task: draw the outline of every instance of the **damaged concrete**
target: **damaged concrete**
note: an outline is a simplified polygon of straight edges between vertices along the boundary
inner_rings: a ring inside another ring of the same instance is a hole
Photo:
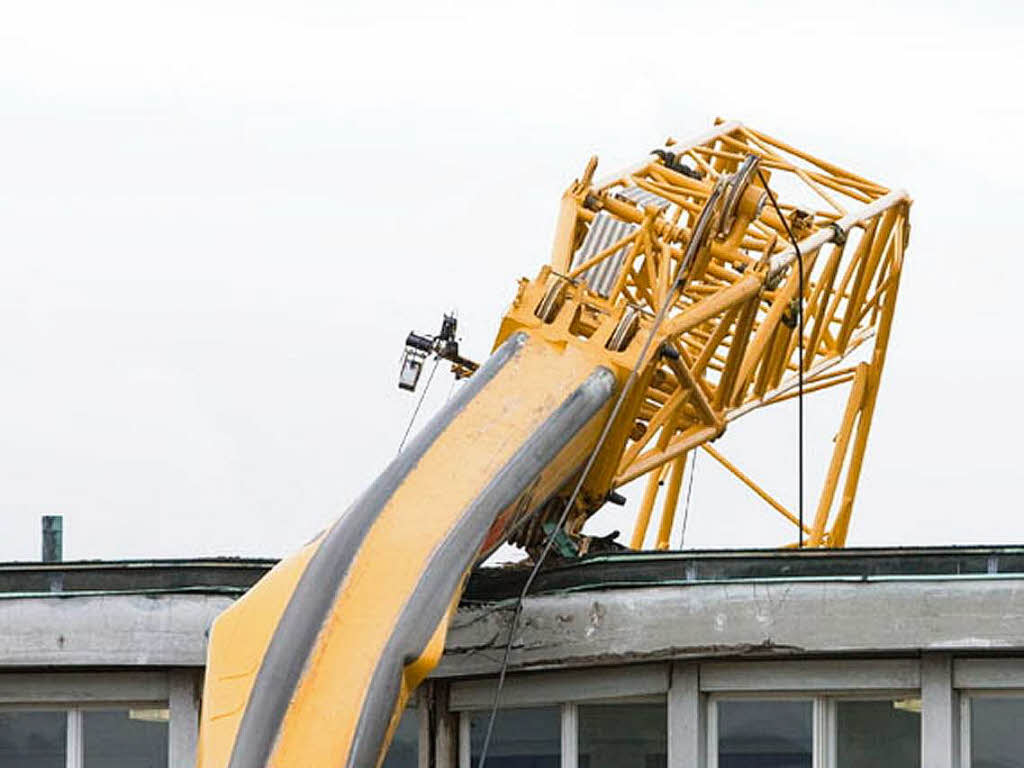
[[[1024,650],[1024,575],[1008,572],[1020,552],[1015,549],[846,552],[834,559],[774,552],[605,557],[551,571],[542,585],[549,593],[528,597],[511,655],[512,669],[568,668],[678,659],[776,658],[819,655],[910,655],[925,651],[1017,652]],[[54,565],[3,565],[6,590],[0,590],[0,667],[61,666],[203,666],[207,631],[214,618],[270,566],[268,561]],[[445,656],[433,677],[446,678],[493,674],[499,666],[507,637],[520,573],[514,569],[490,569],[471,587],[449,632]],[[31,591],[51,581],[54,568],[62,572],[66,592],[54,593]],[[761,568],[774,575],[764,579],[749,578]],[[693,580],[682,584],[677,577],[687,572]]]
[[[764,657],[824,654],[895,654],[942,650],[1020,651],[1024,646],[1020,628],[1024,615],[1024,579],[1008,578],[920,580],[910,579],[876,581],[817,581],[729,583],[545,595],[527,599],[511,653],[511,669],[536,669],[689,658]],[[512,615],[512,604],[461,608],[449,634],[445,655],[435,677],[493,674],[498,670]]]

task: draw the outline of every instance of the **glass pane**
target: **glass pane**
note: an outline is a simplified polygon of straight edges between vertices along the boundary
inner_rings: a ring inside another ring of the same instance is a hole
[[[168,709],[134,709],[110,711],[83,711],[84,768],[168,768]]]
[[[884,758],[884,765],[888,768],[919,768],[921,755],[919,699],[892,701],[840,701],[836,703],[837,733],[837,768],[876,768]]]
[[[418,748],[419,724],[417,710],[407,708],[401,718],[393,736],[392,741],[381,768],[416,768],[418,764]]]
[[[64,768],[66,760],[65,756],[67,724],[67,713],[62,711],[0,711],[0,765],[4,768]]]
[[[579,722],[579,768],[619,768],[626,766],[644,768],[664,768],[667,764],[667,714],[665,704],[616,704],[612,705],[581,705],[578,710]]]
[[[776,700],[733,700],[719,702],[717,711],[719,768],[812,768],[812,730],[813,709],[811,701]]]
[[[487,768],[559,768],[561,743],[560,706],[524,709],[503,709],[498,712],[491,738],[486,764]],[[470,720],[471,766],[477,768],[490,714],[489,710],[471,713]]]
[[[1024,702],[1024,698],[998,698],[980,697],[971,699],[971,768],[1024,768]]]

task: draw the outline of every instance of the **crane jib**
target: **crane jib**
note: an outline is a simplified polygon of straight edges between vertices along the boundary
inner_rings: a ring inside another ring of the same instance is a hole
[[[229,764],[229,768],[262,768],[267,762],[285,714],[313,646],[351,563],[377,514],[401,482],[439,435],[467,404],[522,347],[526,339],[525,334],[518,334],[504,343],[462,391],[417,436],[408,447],[391,463],[362,496],[331,528],[305,570],[274,633],[249,697]]]
[[[445,635],[450,609],[497,520],[511,525],[513,513],[528,514],[577,472],[602,423],[617,382],[613,373],[584,356],[568,354],[524,332],[512,335],[317,543],[276,622],[268,630],[270,637],[252,682],[225,760],[215,758],[229,735],[215,736],[231,715],[204,710],[203,766],[239,768],[306,764],[300,755],[315,741],[327,765],[375,766],[393,723],[422,672],[435,666],[441,651],[431,640]],[[380,541],[411,543],[410,536],[423,548],[423,559],[408,572],[415,575],[398,588],[366,573],[395,556],[393,544],[382,548]],[[345,739],[327,738],[307,715],[308,710],[329,711],[337,707]],[[366,667],[364,676],[347,684],[326,684],[334,678],[322,668],[334,664]],[[352,628],[389,600],[392,608],[366,633]],[[217,625],[211,638],[211,656],[231,640],[230,630]],[[435,524],[420,526],[425,506],[438,518]],[[347,631],[366,646],[352,647],[340,638]],[[451,451],[467,458],[457,469],[447,457]],[[561,371],[560,383],[553,387],[548,377]],[[244,611],[248,595],[235,606]],[[449,484],[437,472],[449,472]],[[373,657],[373,665],[356,660]]]
[[[535,574],[556,539],[569,555],[592,551],[583,527],[607,500],[621,501],[626,484],[643,481],[629,547],[668,549],[690,452],[704,451],[743,484],[768,514],[783,516],[791,547],[845,547],[891,333],[909,228],[911,198],[737,122],[722,122],[687,143],[670,140],[636,165],[595,182],[596,156],[561,198],[551,258],[532,278],[522,278],[500,325],[491,358],[481,367],[461,354],[455,314],[446,315],[438,336],[408,335],[398,387],[414,391],[427,356],[450,362],[453,375],[469,380],[331,528],[279,564],[216,620],[210,637],[199,743],[199,768],[361,768],[379,765],[408,696],[440,660],[448,627],[469,569],[506,541],[532,554]],[[823,434],[828,464],[813,516],[804,521],[802,460],[795,475],[798,515],[763,488],[748,467],[740,468],[710,444],[747,413],[787,401],[848,386],[839,432]],[[503,664],[516,664],[511,630]]]

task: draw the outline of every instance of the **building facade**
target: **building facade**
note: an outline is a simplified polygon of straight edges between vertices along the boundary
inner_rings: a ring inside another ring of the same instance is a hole
[[[642,553],[595,556],[543,572],[523,607],[486,761],[493,768],[599,768],[650,766],[713,768],[1024,767],[1024,550],[1004,547],[943,549]],[[270,561],[217,560],[114,563],[0,564],[0,767],[181,768],[193,765],[207,632],[212,620],[274,564]],[[389,768],[469,768],[478,765],[516,600],[526,574],[517,567],[475,572],[449,634],[444,660],[404,714],[386,763]]]

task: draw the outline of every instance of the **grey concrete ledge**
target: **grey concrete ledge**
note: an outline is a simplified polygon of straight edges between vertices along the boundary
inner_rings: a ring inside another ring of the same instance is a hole
[[[734,659],[846,654],[914,654],[924,651],[976,652],[1024,652],[1024,580],[1013,578],[964,579],[956,577],[942,580],[753,582],[579,592],[528,598],[511,657],[512,669],[568,668],[678,659]],[[200,667],[204,665],[208,630],[216,616],[233,602],[232,596],[188,593],[99,595],[70,593],[60,597],[30,597],[0,600],[0,669],[37,666]],[[512,612],[511,600],[496,605],[460,608],[449,634],[445,655],[433,677],[451,678],[495,673],[500,664]]]
[[[953,579],[845,582],[823,581],[712,584],[539,596],[527,600],[511,654],[511,669],[586,666],[660,660],[790,656],[824,654],[898,654],[928,651],[1019,651],[1024,648],[1024,579]],[[448,637],[445,655],[434,677],[494,674],[499,669],[513,609],[508,604],[460,610]]]
[[[206,633],[214,618],[234,601],[229,596],[180,594],[170,595],[75,595],[65,597],[35,597],[0,600],[0,667],[51,666],[167,666],[200,667],[205,664]]]

